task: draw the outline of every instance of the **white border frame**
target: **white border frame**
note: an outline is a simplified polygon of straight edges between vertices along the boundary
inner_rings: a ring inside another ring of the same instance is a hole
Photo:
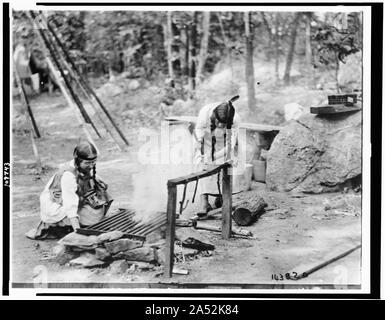
[[[163,293],[167,294],[200,293],[206,294],[227,293],[232,295],[230,299],[237,299],[236,294],[296,294],[339,294],[361,294],[370,293],[370,183],[370,157],[371,153],[370,136],[371,62],[371,6],[345,6],[342,1],[340,6],[260,6],[252,1],[246,0],[245,2],[250,2],[250,6],[236,6],[232,1],[220,1],[221,4],[229,2],[229,6],[216,6],[214,11],[285,11],[340,12],[363,11],[363,59],[362,63],[363,69],[363,111],[362,144],[362,175],[363,179],[362,198],[362,214],[361,227],[362,245],[361,262],[362,266],[361,275],[361,289],[340,290],[336,289],[317,289],[315,284],[315,289],[236,289],[135,289],[131,288],[121,289],[112,288],[108,289],[66,289],[51,288],[47,289],[32,289],[27,288],[19,289],[12,288],[12,258],[13,238],[12,229],[10,225],[10,296],[25,299],[34,297],[40,300],[45,298],[35,296],[36,293],[48,293],[52,292],[59,293],[129,293]],[[176,11],[203,11],[212,10],[212,6],[164,6],[160,8],[156,6],[110,6],[104,7],[98,6],[51,6],[47,7],[28,4],[24,1],[10,3],[10,30],[12,30],[12,10],[47,10],[51,11],[60,10],[114,11],[119,10],[142,11],[165,11],[169,10]],[[150,297],[134,297],[132,298],[122,298],[129,300],[151,300]],[[11,34],[10,74],[12,76],[12,34]],[[153,300],[169,300],[169,297],[160,297]],[[12,190],[11,188],[10,207],[12,213]],[[12,105],[12,89],[10,85],[10,96]],[[10,157],[12,166],[12,141]],[[75,297],[63,298],[71,301]],[[215,298],[207,297],[206,300],[215,300]],[[189,297],[191,301],[199,298]],[[103,297],[99,299],[105,300],[110,298]],[[83,1],[85,2],[96,3],[93,1]],[[72,2],[76,5],[76,1],[64,1]],[[54,2],[52,1],[39,1],[43,2]],[[179,2],[172,0],[168,2]],[[239,299],[246,300],[240,297]]]

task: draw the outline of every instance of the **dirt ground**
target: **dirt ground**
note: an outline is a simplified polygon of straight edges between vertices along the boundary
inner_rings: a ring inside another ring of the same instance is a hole
[[[47,271],[47,280],[53,286],[76,287],[82,286],[105,287],[156,287],[169,286],[197,288],[302,288],[359,288],[361,281],[361,253],[359,249],[345,257],[300,280],[274,280],[273,275],[305,271],[361,243],[361,194],[353,192],[316,195],[302,195],[272,192],[266,189],[265,184],[253,182],[251,190],[235,196],[234,201],[256,193],[262,196],[268,204],[267,210],[255,224],[244,228],[254,233],[255,239],[238,239],[223,240],[219,233],[202,231],[216,247],[211,256],[200,256],[194,260],[177,263],[177,267],[189,270],[189,275],[176,275],[171,279],[162,278],[157,271],[127,273],[123,275],[111,274],[110,268],[84,269],[58,265],[51,257],[51,250],[57,240],[31,241],[23,235],[39,222],[39,195],[44,186],[59,164],[71,160],[73,148],[82,132],[74,115],[61,96],[49,97],[44,94],[30,100],[42,137],[36,141],[44,169],[40,174],[34,166],[34,158],[29,135],[21,130],[14,131],[12,135],[12,153],[11,246],[11,281],[14,287],[32,286],[37,276],[42,269]],[[98,172],[107,182],[115,200],[112,209],[134,207],[142,193],[136,190],[135,176],[147,169],[136,162],[137,150],[141,143],[135,130],[119,123],[132,145],[123,153],[113,144],[111,139],[95,140],[101,153],[98,163]],[[343,199],[349,204],[349,211],[325,210],[325,202],[334,203]],[[189,206],[184,215],[189,216],[196,212],[197,206]],[[161,196],[163,192],[154,194],[148,193],[142,202],[150,201],[151,197]],[[13,122],[20,108],[20,102],[15,100]],[[219,217],[205,222],[218,226],[221,224]],[[166,187],[155,185],[156,189],[162,190]]]

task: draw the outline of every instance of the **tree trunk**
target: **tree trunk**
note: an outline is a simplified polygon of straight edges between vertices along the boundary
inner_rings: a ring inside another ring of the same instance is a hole
[[[306,28],[305,47],[305,58],[307,66],[307,67],[310,71],[312,68],[312,57],[311,38],[311,14],[307,14],[306,17]]]
[[[190,96],[192,95],[195,90],[196,84],[196,58],[197,36],[197,29],[198,13],[196,10],[193,14],[193,21],[191,27],[191,40],[190,45],[191,43],[190,49],[191,47],[190,56],[190,72],[189,76],[190,80]]]
[[[340,93],[340,89],[338,77],[339,75],[339,61],[338,54],[339,53],[335,52],[335,56],[336,66],[335,73],[336,89],[337,93]]]
[[[173,40],[172,31],[172,25],[171,16],[172,12],[168,10],[167,15],[167,20],[165,25],[163,25],[164,35],[164,42],[167,54],[168,70],[169,77],[172,79],[174,78],[173,68],[172,59],[172,38]]]
[[[297,33],[297,29],[300,16],[301,13],[296,13],[292,24],[291,33],[290,45],[287,56],[286,65],[284,76],[283,80],[284,80],[285,85],[289,85],[290,83],[290,73],[294,55],[295,46]]]
[[[264,12],[261,12],[261,13],[263,20],[265,26],[268,33],[268,48],[266,51],[266,57],[269,62],[271,59],[271,54],[273,50],[272,49],[272,31],[266,18],[266,16]]]
[[[252,38],[250,34],[250,22],[249,24],[250,16],[250,12],[245,12],[244,19],[245,17],[245,24],[246,46],[246,77],[248,92],[248,107],[250,112],[254,111],[256,106],[255,93],[254,67],[253,64],[253,45]]]
[[[275,73],[276,83],[280,82],[279,81],[279,15],[277,12],[275,15],[275,33],[274,37],[275,51]]]
[[[199,55],[197,68],[196,77],[196,81],[200,83],[205,63],[207,57],[208,45],[209,36],[210,20],[210,11],[205,11],[207,12],[203,12],[202,31],[203,35],[202,36]]]
[[[250,225],[251,223],[255,222],[258,217],[263,213],[264,209],[267,205],[264,200],[264,199],[257,195],[250,198],[237,206],[234,211],[232,216],[237,225],[244,226]]]
[[[191,50],[192,52],[192,46],[191,31],[192,27],[190,23],[189,23],[187,27],[187,44],[186,42],[187,50],[187,68],[186,73],[188,81],[188,93],[189,99],[192,95],[193,85],[192,83],[191,72],[192,59],[192,55]]]
[[[182,77],[185,78],[189,73],[189,66],[188,68],[189,60],[189,49],[188,51],[189,45],[188,27],[187,25],[183,25],[181,32],[181,47],[180,47],[181,67]]]
[[[316,88],[315,77],[315,71],[313,65],[312,47],[311,44],[311,25],[312,13],[307,13],[306,16],[305,47],[305,58],[308,71],[311,78],[310,84],[311,83],[310,87]]]

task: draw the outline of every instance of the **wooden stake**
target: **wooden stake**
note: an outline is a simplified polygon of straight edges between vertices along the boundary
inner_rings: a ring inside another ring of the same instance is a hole
[[[231,165],[230,167],[225,167],[222,172],[223,173],[222,184],[223,199],[222,210],[222,237],[225,239],[229,239],[231,236],[231,229],[232,223],[231,224],[232,201],[232,175],[229,174],[231,169]]]
[[[168,192],[167,215],[167,220],[166,239],[165,262],[164,271],[164,275],[170,278],[172,277],[174,257],[174,249],[175,233],[176,213],[177,193],[177,189],[176,185],[168,185]]]

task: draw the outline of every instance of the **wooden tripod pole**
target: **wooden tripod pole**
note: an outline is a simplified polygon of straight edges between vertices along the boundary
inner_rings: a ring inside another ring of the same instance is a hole
[[[30,106],[28,98],[18,72],[17,68],[15,68],[15,72],[14,74],[19,90],[19,91],[21,98],[24,102],[31,121],[32,126],[34,131],[37,138],[40,138],[41,136],[36,123],[32,110]]]
[[[97,129],[92,121],[88,115],[82,103],[74,91],[60,63],[60,58],[57,54],[53,45],[49,41],[49,39],[45,33],[44,33],[41,25],[39,25],[36,15],[33,11],[29,11],[30,14],[29,17],[38,29],[38,34],[49,52],[56,65],[67,88],[69,93],[79,109],[79,110],[85,121],[85,122],[90,124],[97,135],[100,137],[100,135]]]
[[[76,73],[72,71],[69,67],[67,62],[65,61],[64,60],[65,65],[70,72],[70,73],[72,77],[76,82],[79,86],[82,91],[87,98],[96,115],[100,122],[114,141],[121,151],[124,151],[124,149],[119,143],[113,134],[110,129],[101,116],[95,105],[95,101],[94,99],[84,87],[80,81]]]
[[[83,78],[74,62],[67,51],[67,50],[59,38],[56,34],[54,30],[50,25],[48,19],[46,19],[46,24],[48,29],[51,33],[54,38],[64,54],[64,56],[71,65],[74,72],[78,75],[78,79],[82,84],[84,88],[88,93],[90,95],[92,95],[99,105],[121,138],[127,146],[129,145],[128,141],[119,128],[108,111],[94,91]],[[52,19],[57,28],[57,22],[52,15]]]
[[[75,114],[78,121],[87,138],[90,142],[96,146],[96,145],[91,136],[90,133],[82,120],[82,118],[72,100],[63,83],[62,79],[57,73],[55,69],[51,60],[47,57],[46,56],[46,60],[49,68],[54,76],[57,83],[58,83],[59,87],[65,98],[68,104],[73,110],[74,114]]]
[[[31,118],[26,115],[26,120],[30,128],[30,134],[32,147],[35,159],[36,164],[39,170],[40,169],[42,168],[41,161],[36,143],[33,132],[34,130],[34,126],[32,120],[30,120],[34,118]],[[29,112],[28,107],[28,100],[24,90],[23,89],[21,81],[16,69],[16,72],[14,73],[17,84],[21,97],[21,99],[24,103],[27,110],[27,112]]]

